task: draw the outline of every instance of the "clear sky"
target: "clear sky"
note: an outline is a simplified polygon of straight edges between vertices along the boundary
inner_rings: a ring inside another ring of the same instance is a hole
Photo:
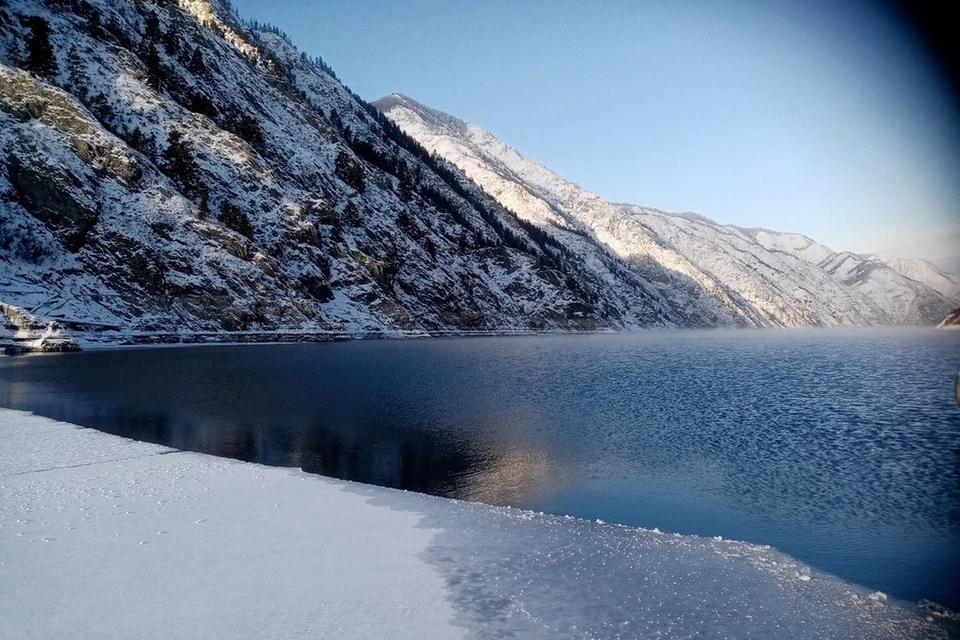
[[[678,212],[693,211],[725,223],[801,232],[838,250],[883,251],[927,258],[960,267],[960,110],[947,82],[916,35],[883,6],[872,2],[751,0],[669,1],[483,1],[233,0],[241,16],[275,24],[289,34],[300,49],[324,58],[346,84],[368,101],[396,91],[485,128],[521,152],[605,198]]]

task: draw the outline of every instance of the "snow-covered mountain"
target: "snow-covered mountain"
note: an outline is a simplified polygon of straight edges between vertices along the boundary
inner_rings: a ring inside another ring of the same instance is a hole
[[[431,157],[372,107],[350,92],[322,61],[302,55],[274,28],[241,22],[228,5],[214,0],[135,2],[123,0],[5,0],[0,3],[0,300],[41,326],[49,320],[86,339],[260,339],[460,331],[562,330],[619,327],[620,320],[607,312],[576,264],[538,228],[518,220],[447,163]],[[688,318],[650,310],[650,324],[686,324]]]
[[[560,241],[584,262],[584,266],[614,291],[622,287],[621,278],[634,277],[663,297],[676,300],[675,291],[683,292],[683,306],[709,309],[738,323],[762,326],[842,325],[935,325],[960,299],[960,280],[926,262],[838,252],[799,234],[721,225],[697,214],[670,214],[650,208],[605,201],[524,156],[479,127],[427,107],[401,94],[392,94],[373,103],[392,120],[427,149],[454,164],[505,207]],[[629,321],[643,322],[630,314],[634,301],[618,292],[614,297],[626,301],[622,313]]]
[[[951,300],[960,299],[960,279],[924,259],[907,259],[895,257],[886,257],[870,256],[873,258],[881,260],[888,266],[907,278],[924,284]]]
[[[647,209],[607,203],[520,156],[481,130],[397,96],[380,105],[417,140],[344,86],[321,60],[303,55],[275,28],[245,22],[222,0],[0,0],[0,300],[6,310],[0,341],[63,349],[69,335],[88,341],[283,340],[354,336],[549,330],[934,322],[957,304],[955,290],[924,272],[906,277],[877,259],[835,253],[800,236],[720,226],[694,215],[671,216]]]

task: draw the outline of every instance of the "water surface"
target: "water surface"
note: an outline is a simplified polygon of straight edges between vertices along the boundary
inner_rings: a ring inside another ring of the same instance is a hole
[[[928,330],[660,332],[618,335],[494,338],[120,350],[0,360],[0,404],[142,440],[391,487],[685,533],[732,538],[770,544],[814,566],[905,599],[928,598],[960,609],[960,410],[953,401],[953,377],[960,368],[960,333]]]

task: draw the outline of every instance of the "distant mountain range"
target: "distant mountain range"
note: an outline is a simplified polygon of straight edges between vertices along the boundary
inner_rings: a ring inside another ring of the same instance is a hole
[[[676,215],[601,200],[525,158],[482,130],[396,94],[369,105],[345,87],[323,61],[301,54],[276,28],[242,21],[227,4],[213,0],[130,2],[123,0],[6,0],[0,3],[0,304],[0,343],[72,335],[82,342],[126,342],[301,339],[491,332],[679,327],[934,324],[960,303],[960,280],[924,263],[834,252],[800,235],[722,226],[692,214]]]
[[[960,297],[960,280],[925,261],[836,252],[800,234],[722,225],[697,214],[669,214],[649,208],[606,201],[568,181],[515,150],[482,129],[396,93],[373,103],[402,129],[430,151],[451,162],[517,216],[549,231],[614,291],[621,316],[642,325],[644,320],[630,312],[644,307],[624,283],[629,277],[642,280],[646,290],[666,307],[672,302],[686,308],[709,307],[741,324],[765,326],[837,325],[929,325],[938,322]],[[621,269],[607,268],[613,260]]]

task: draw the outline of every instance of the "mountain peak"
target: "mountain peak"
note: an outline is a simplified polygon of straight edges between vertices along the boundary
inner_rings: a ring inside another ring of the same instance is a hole
[[[383,113],[388,115],[394,109],[406,109],[418,114],[422,118],[439,126],[448,128],[460,135],[467,135],[468,123],[446,112],[429,107],[401,93],[394,93],[374,101],[372,104]]]

